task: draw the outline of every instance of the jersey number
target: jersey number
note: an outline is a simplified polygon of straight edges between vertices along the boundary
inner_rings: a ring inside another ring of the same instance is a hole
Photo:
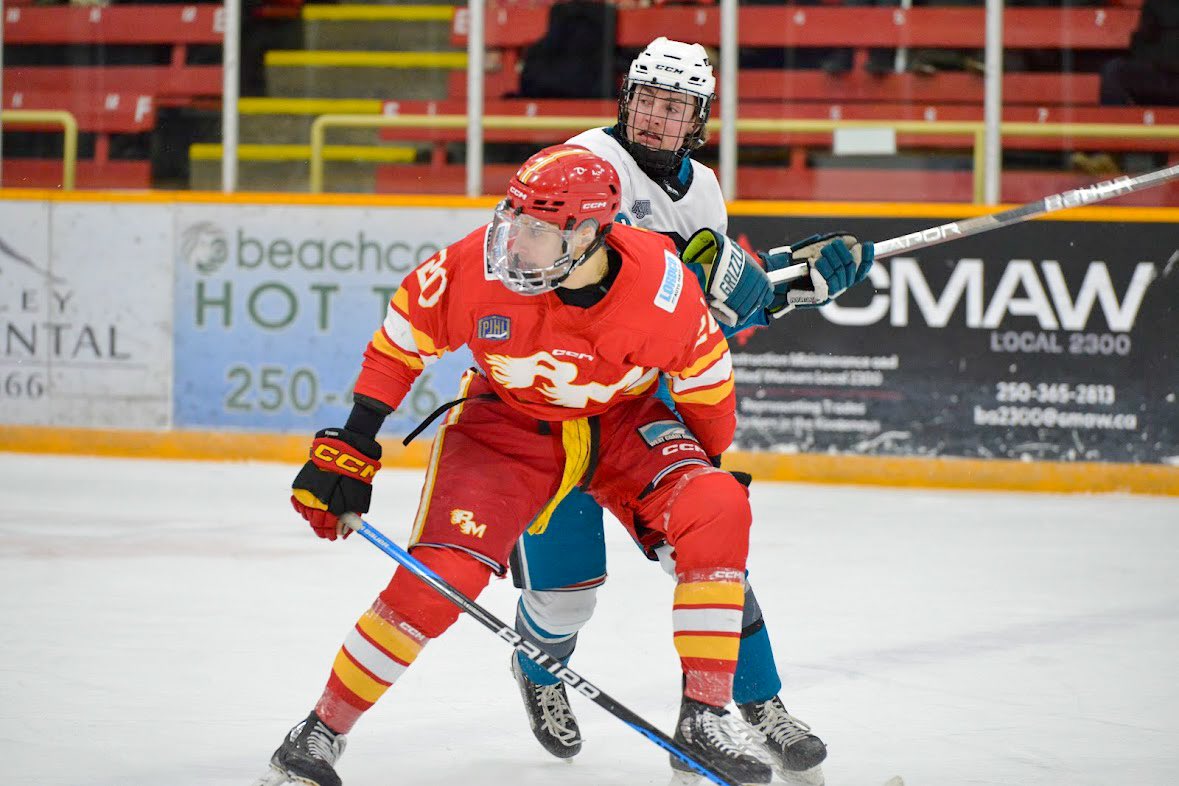
[[[416,272],[420,290],[418,301],[419,305],[424,308],[430,308],[434,306],[446,289],[447,283],[446,271],[443,265],[446,258],[446,249],[443,249],[432,259],[420,266]]]

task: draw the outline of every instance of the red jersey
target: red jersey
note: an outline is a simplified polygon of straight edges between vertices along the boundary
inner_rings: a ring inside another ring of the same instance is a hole
[[[368,346],[355,391],[396,408],[424,367],[445,353],[467,344],[497,395],[515,409],[540,420],[559,421],[601,414],[618,400],[654,393],[661,371],[669,375],[671,396],[684,420],[710,455],[719,455],[731,442],[735,427],[735,398],[731,357],[725,338],[707,308],[697,280],[681,263],[668,237],[616,223],[605,240],[623,259],[616,279],[603,299],[587,309],[563,303],[554,292],[530,296],[511,292],[486,267],[484,256],[486,226],[439,252],[408,275],[392,298],[384,322]]]

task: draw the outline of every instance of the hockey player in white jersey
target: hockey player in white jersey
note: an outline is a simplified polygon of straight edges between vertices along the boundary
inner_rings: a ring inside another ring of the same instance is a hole
[[[873,259],[872,245],[844,235],[822,235],[762,255],[763,268],[726,236],[728,220],[724,199],[714,171],[690,157],[704,143],[716,82],[704,47],[658,38],[645,48],[631,64],[619,100],[617,125],[583,131],[570,140],[610,162],[619,174],[623,194],[618,221],[669,235],[702,285],[712,309],[728,336],[753,325],[766,325],[770,316],[787,306],[819,306],[836,293],[865,279]],[[578,632],[590,619],[606,570],[601,508],[586,493],[569,494],[544,528],[530,527],[518,543],[512,557],[513,580],[521,590],[516,622],[517,632],[556,657],[568,662],[576,644]],[[747,587],[733,697],[743,717],[766,737],[766,745],[778,775],[798,783],[821,784],[825,745],[803,722],[793,717],[778,696],[781,686],[769,638],[754,592]],[[528,660],[513,654],[512,665],[535,737],[553,755],[567,759],[579,753],[583,741],[562,682]],[[771,285],[765,272],[806,260],[809,275],[791,284]],[[656,551],[664,569],[674,576],[674,556],[665,544]]]

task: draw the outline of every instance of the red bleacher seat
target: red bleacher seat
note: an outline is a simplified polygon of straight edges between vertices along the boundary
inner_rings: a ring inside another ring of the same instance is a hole
[[[941,71],[932,76],[904,73],[873,76],[858,66],[846,74],[830,75],[821,70],[743,69],[738,75],[738,98],[741,118],[810,118],[858,120],[982,121],[984,79],[973,73]],[[986,45],[984,7],[848,7],[834,0],[819,6],[753,5],[738,8],[738,44],[743,48],[856,49],[858,64],[869,48],[981,49]],[[1003,81],[1004,120],[1009,122],[1179,124],[1179,109],[1099,107],[1100,76],[1095,73],[1007,72]],[[1078,8],[1007,8],[1004,12],[1004,48],[1033,50],[1124,50],[1138,22],[1140,0],[1123,0],[1107,6]],[[881,174],[841,168],[836,171],[807,168],[807,150],[830,150],[832,133],[740,132],[739,144],[790,147],[788,167],[743,167],[738,176],[740,193],[765,197],[829,199],[855,192],[856,178]],[[488,46],[502,59],[502,68],[487,75],[488,114],[520,112],[519,103],[495,101],[518,91],[517,67],[524,49],[545,34],[548,21],[547,5],[526,6],[514,0],[491,0],[486,25]],[[658,5],[645,8],[619,8],[616,44],[639,49],[658,35],[718,46],[720,30],[718,6]],[[897,186],[876,199],[971,199],[973,178],[967,172],[889,171]],[[1163,151],[1179,159],[1179,140],[1006,136],[1004,145],[1023,150]],[[897,135],[899,150],[969,150],[973,140],[964,134]],[[1068,187],[1070,174],[1057,177],[1060,188],[1045,187],[1042,175],[1011,173],[1004,181],[1005,198],[1018,200]],[[532,114],[580,114],[567,102],[559,111],[541,100],[530,105]],[[467,19],[460,9],[452,28],[453,43],[464,44]],[[570,135],[565,131],[529,134],[527,142],[556,142]],[[518,132],[487,131],[488,141],[525,140]],[[465,97],[465,81],[456,77],[449,95],[453,100]],[[414,131],[382,131],[385,138],[410,140]],[[459,141],[462,132],[436,134],[430,139]],[[445,162],[445,156],[435,151],[435,167]],[[388,190],[390,174],[380,181]]]
[[[220,5],[135,5],[107,7],[38,7],[9,9],[4,15],[5,43],[29,45],[93,44],[136,45],[168,44],[173,48],[169,65],[101,66],[68,67],[58,66],[25,66],[5,68],[4,83],[30,90],[74,90],[87,93],[126,91],[150,94],[165,99],[185,99],[195,96],[219,96],[221,92],[221,68],[217,65],[186,65],[187,47],[192,44],[220,45],[223,35],[223,10]]]
[[[77,164],[75,186],[80,189],[146,189],[151,187],[151,165],[149,161],[124,160],[109,161],[100,165],[93,161],[79,160]],[[62,160],[5,158],[3,168],[3,188],[60,188],[62,181]]]
[[[36,66],[7,68],[4,72],[4,86],[14,85],[29,90],[45,91],[60,90],[64,87],[71,91],[89,95],[123,91],[153,95],[164,105],[188,103],[189,99],[199,96],[221,96],[222,70],[220,66],[206,65],[177,68],[170,66],[141,66]]]
[[[4,86],[3,108],[22,110],[51,109],[68,111],[74,115],[80,131],[102,133],[139,133],[148,131],[155,126],[156,108],[151,94],[114,91],[102,94],[86,92],[53,90],[49,91],[29,90],[6,82]]]
[[[2,19],[5,44],[29,46],[93,45],[150,46],[166,45],[171,48],[167,65],[19,66],[4,68],[4,106],[10,108],[66,109],[75,115],[82,133],[96,133],[94,159],[78,161],[78,185],[84,187],[150,187],[149,161],[113,161],[108,158],[110,133],[144,133],[155,127],[157,106],[184,106],[201,99],[218,99],[222,91],[221,65],[188,65],[188,46],[221,44],[223,38],[224,10],[220,4],[198,4],[141,4],[109,7],[81,6],[7,7]],[[60,161],[7,159],[4,168],[5,184],[54,185],[60,181]]]
[[[123,92],[96,93],[30,90],[6,84],[2,104],[5,109],[56,109],[69,111],[75,118],[80,132],[96,134],[93,159],[77,161],[77,187],[149,188],[151,184],[151,165],[149,161],[110,160],[110,133],[144,133],[156,126],[156,107],[152,95]],[[60,184],[62,165],[61,159],[9,159],[3,163],[4,185],[20,187],[55,187]],[[43,125],[13,125],[10,130],[59,132],[60,126],[49,124]]]
[[[4,16],[3,33],[6,44],[220,44],[223,36],[224,12],[220,5],[164,5],[136,4],[123,6],[57,6],[9,8]]]
[[[913,202],[970,202],[973,197],[973,177],[971,173],[921,170],[835,169],[810,169],[801,173],[779,168],[739,167],[737,174],[737,193],[755,195],[761,199],[843,201],[853,194],[862,201]],[[377,193],[444,194],[464,193],[466,168],[461,164],[448,164],[440,170],[424,164],[380,166],[376,178]],[[1032,172],[1008,172],[1003,174],[1001,200],[1007,203],[1029,203],[1050,194],[1093,183],[1092,177],[1079,174]],[[1179,200],[1179,183],[1172,183],[1112,200],[1107,204],[1125,206],[1151,206],[1176,204]],[[517,167],[513,165],[490,165],[483,168],[483,192],[488,195],[501,195],[510,177]]]
[[[765,103],[742,104],[740,112],[743,119],[774,119],[778,118],[852,120],[983,121],[982,107],[958,104],[842,103],[823,101],[793,102],[787,107]],[[1005,106],[1003,119],[1008,122],[1043,123],[1107,123],[1149,125],[1179,124],[1179,108],[1028,106]],[[485,101],[485,116],[537,117],[582,116],[589,118],[613,118],[617,103],[609,100],[541,99],[497,99]],[[831,132],[741,131],[738,142],[744,145],[831,147]],[[1179,153],[1179,139],[1144,139],[1113,136],[1107,139],[1090,140],[1068,139],[1070,144],[1084,148],[1097,144],[1108,150],[1123,151],[1143,150]],[[579,129],[533,130],[484,129],[484,141],[552,144],[570,137]],[[381,139],[392,141],[464,142],[466,129],[386,128],[380,131]],[[947,133],[932,135],[900,133],[897,138],[899,148],[968,149],[973,141],[968,135]],[[455,99],[444,101],[396,101],[396,115],[464,114],[465,101]],[[1024,149],[1060,149],[1062,137],[1007,136],[1004,143]]]
[[[738,79],[738,96],[741,101],[788,101],[881,102],[955,104],[983,104],[984,81],[981,76],[962,72],[939,73],[934,78],[910,73],[897,73],[879,76],[860,71],[834,76],[819,70],[746,69],[740,72]],[[1094,105],[1098,103],[1099,75],[1084,73],[1006,73],[1003,78],[1002,91],[1004,105],[1023,104],[1049,105]]]
[[[742,6],[738,16],[738,43],[744,47],[909,47],[982,48],[985,44],[985,8],[907,8]],[[1095,8],[1009,8],[1004,11],[1004,47],[1018,49],[1124,49],[1140,15],[1135,8]],[[658,36],[719,46],[719,9],[715,7],[669,7],[619,10],[616,41],[619,46],[639,48]],[[488,7],[486,18],[486,41],[489,48],[522,48],[540,39],[547,27],[547,8],[519,8],[498,2]],[[461,8],[452,27],[452,42],[465,46],[467,19]]]
[[[984,84],[980,76],[962,72],[942,72],[931,78],[906,72],[877,76],[860,71],[834,76],[819,70],[794,69],[743,69],[738,75],[738,97],[741,102],[760,101],[788,102],[817,101],[884,103],[982,104]],[[1027,104],[1052,106],[1061,105],[1097,105],[1100,79],[1096,73],[1006,73],[1003,82],[1003,100],[1005,105]],[[518,74],[508,65],[498,71],[489,73],[484,85],[485,95],[490,99],[505,97],[518,89]],[[466,97],[466,73],[455,72],[450,76],[449,97],[459,99]]]

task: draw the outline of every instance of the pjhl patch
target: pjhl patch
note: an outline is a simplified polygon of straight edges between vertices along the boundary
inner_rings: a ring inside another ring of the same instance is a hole
[[[505,340],[510,337],[510,318],[500,315],[489,315],[479,319],[477,326],[477,336],[481,339],[495,341],[500,341]]]

